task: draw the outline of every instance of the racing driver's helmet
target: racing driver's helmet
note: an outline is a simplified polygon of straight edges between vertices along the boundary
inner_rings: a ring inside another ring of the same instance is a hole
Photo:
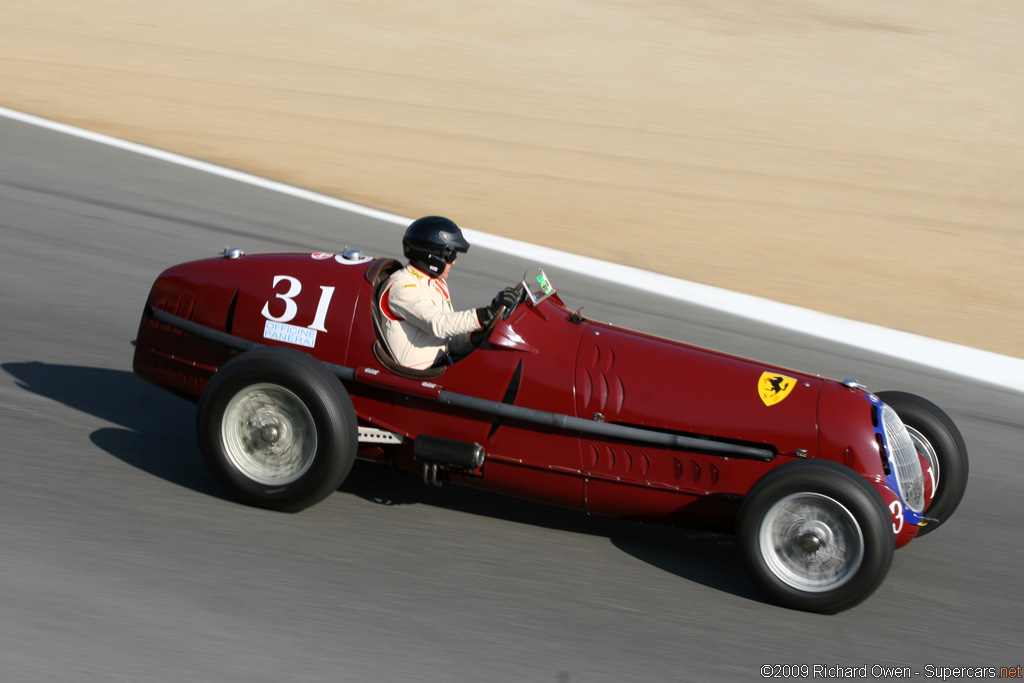
[[[468,251],[469,245],[458,226],[452,220],[438,216],[428,216],[416,220],[409,225],[403,239],[403,249],[405,257],[415,266],[432,277],[437,277],[443,272],[447,264],[454,262],[458,253]]]

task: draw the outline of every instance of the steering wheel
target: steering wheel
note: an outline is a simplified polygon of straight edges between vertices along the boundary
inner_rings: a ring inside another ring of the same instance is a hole
[[[503,306],[499,308],[495,315],[484,328],[483,330],[475,334],[479,335],[478,340],[475,346],[481,345],[483,341],[489,338],[499,321],[507,319],[518,307],[525,300],[525,287],[521,281],[515,288],[518,296],[516,302],[510,307]]]

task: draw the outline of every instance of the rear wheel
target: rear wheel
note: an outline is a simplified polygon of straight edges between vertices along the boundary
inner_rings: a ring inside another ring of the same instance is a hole
[[[813,612],[832,613],[847,609],[867,598],[882,583],[892,561],[894,546],[888,515],[881,495],[859,474],[834,462],[809,460],[789,463],[770,472],[753,487],[741,507],[738,523],[738,541],[748,572],[755,583],[780,605]]]
[[[357,447],[357,422],[351,402],[342,384],[325,366],[306,354],[292,349],[268,348],[244,353],[223,366],[210,381],[200,400],[197,415],[197,435],[204,458],[213,473],[233,497],[246,504],[283,511],[297,511],[319,502],[339,486],[351,469]]]
[[[934,404],[916,395],[903,392],[880,392],[877,397],[894,409],[907,428],[916,449],[928,463],[929,469],[924,476],[930,477],[935,494],[925,511],[926,516],[935,520],[920,528],[917,536],[929,533],[937,528],[949,518],[957,508],[966,490],[969,468],[966,445],[961,434],[949,416]]]

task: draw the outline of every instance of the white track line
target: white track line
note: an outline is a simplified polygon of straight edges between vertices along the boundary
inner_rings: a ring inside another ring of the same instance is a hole
[[[858,347],[1018,391],[1024,391],[1024,360],[834,316],[773,301],[598,260],[469,229],[464,231],[473,244],[609,281],[619,285],[625,284],[642,290],[825,339]],[[402,226],[407,225],[411,219],[176,154],[0,107],[0,116],[190,168],[346,211]]]

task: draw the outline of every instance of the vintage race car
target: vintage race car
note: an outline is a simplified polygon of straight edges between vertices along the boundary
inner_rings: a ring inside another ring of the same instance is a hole
[[[143,378],[197,403],[197,431],[201,451],[212,472],[234,498],[249,505],[295,512],[324,499],[344,481],[357,458],[422,476],[431,485],[447,482],[599,515],[734,532],[751,578],[779,605],[833,613],[862,601],[882,583],[896,549],[941,524],[956,510],[965,489],[969,469],[964,441],[950,418],[932,403],[908,393],[869,393],[854,380],[834,381],[593,321],[566,307],[541,269],[530,270],[518,285],[519,303],[495,318],[470,354],[428,370],[409,370],[394,362],[380,340],[377,301],[383,281],[401,264],[392,259],[370,259],[357,252],[247,255],[227,248],[221,257],[181,264],[162,273],[151,288],[135,344],[134,371]]]

